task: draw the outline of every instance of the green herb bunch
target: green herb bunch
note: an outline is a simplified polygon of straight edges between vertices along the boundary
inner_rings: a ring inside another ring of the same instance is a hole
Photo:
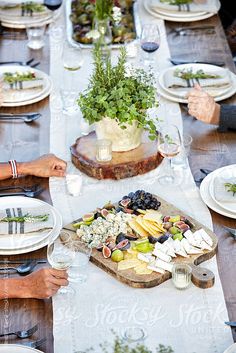
[[[194,73],[192,69],[176,69],[174,73],[174,76],[187,80],[192,79],[214,79],[222,77],[219,75],[207,73],[205,73],[202,69],[198,70]]]
[[[111,17],[112,11],[113,5],[114,7],[113,0],[96,0],[95,7],[95,15],[98,20],[104,20]]]
[[[0,218],[0,222],[14,222],[25,223],[23,222],[30,223],[43,222],[47,221],[49,216],[48,214],[35,216],[28,214],[25,215],[12,217],[5,217],[1,219]]]
[[[117,121],[122,129],[127,123],[131,125],[135,120],[138,124],[138,127],[148,130],[150,139],[154,140],[156,137],[156,127],[152,120],[146,115],[147,109],[158,106],[156,99],[156,91],[152,76],[148,74],[142,69],[132,69],[132,71],[128,76],[126,66],[126,52],[124,48],[120,48],[120,54],[117,65],[112,65],[110,56],[104,61],[102,55],[102,51],[99,46],[95,46],[94,53],[94,70],[87,90],[79,96],[78,103],[85,119],[91,124],[98,122],[105,117],[118,120]]]
[[[32,1],[27,2],[23,3],[21,5],[22,10],[27,12],[31,12],[30,11],[38,13],[46,11],[45,10],[45,6]]]
[[[5,72],[3,75],[3,81],[7,83],[12,84],[17,82],[30,81],[36,80],[36,77],[34,72],[33,72],[27,71],[29,72]]]
[[[228,192],[232,192],[233,193],[233,197],[236,193],[236,182],[235,184],[231,183],[226,183],[224,184],[226,189],[227,189]]]
[[[180,5],[189,4],[193,2],[193,0],[160,0],[160,2],[169,4],[170,5]]]

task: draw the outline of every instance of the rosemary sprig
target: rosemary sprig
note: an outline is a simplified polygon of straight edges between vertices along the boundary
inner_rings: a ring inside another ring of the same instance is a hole
[[[182,69],[176,69],[174,72],[174,76],[183,79],[187,80],[192,79],[214,79],[222,77],[219,75],[214,74],[206,73],[202,70],[199,70],[194,73],[192,69],[186,69],[180,70]]]
[[[45,10],[45,6],[41,4],[36,3],[32,1],[27,2],[23,3],[21,5],[22,10],[28,12],[32,11],[33,12],[37,13],[44,12]]]
[[[49,214],[34,216],[33,216],[29,214],[24,214],[26,215],[15,217],[5,217],[1,219],[0,218],[0,222],[15,222],[24,223],[22,222],[30,223],[43,222],[48,220]]]
[[[228,192],[232,192],[233,193],[233,197],[236,193],[236,184],[230,183],[225,183],[224,185]]]
[[[189,4],[193,2],[193,0],[160,0],[160,2],[169,4],[170,5],[180,5]]]

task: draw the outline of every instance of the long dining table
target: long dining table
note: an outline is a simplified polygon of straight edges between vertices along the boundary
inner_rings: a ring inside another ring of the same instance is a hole
[[[223,61],[226,67],[235,73],[235,67],[232,57],[219,17],[215,16],[209,19],[192,23],[181,23],[165,22],[170,50],[173,57],[180,57],[191,60],[196,59],[203,61]],[[49,152],[49,141],[50,119],[49,99],[47,98],[38,103],[16,108],[1,108],[0,112],[21,113],[36,111],[41,113],[42,117],[32,124],[9,122],[0,122],[0,162],[6,162],[13,158],[19,161],[28,161]],[[235,132],[220,133],[215,126],[210,126],[196,120],[188,114],[186,105],[181,105],[182,114],[184,125],[184,132],[190,134],[193,138],[189,160],[193,176],[199,178],[200,168],[206,168],[214,170],[223,166],[236,163],[236,137]],[[46,338],[46,343],[39,348],[44,352],[53,353],[53,316],[51,299],[44,300],[28,299],[5,299],[0,302],[0,332],[8,328],[12,331],[24,328],[39,323],[39,329],[37,333],[37,339]],[[234,240],[222,226],[236,227],[235,220],[226,217],[211,211],[214,229],[219,241],[217,256],[218,267],[224,293],[225,300],[230,320],[236,320],[236,284],[235,280],[236,254],[236,248]],[[25,60],[33,58],[40,62],[39,68],[49,74],[50,59],[49,54],[49,39],[47,35],[44,49],[37,51],[32,51],[26,46],[27,40],[22,31],[20,35],[15,31],[10,30],[13,34],[11,39],[0,37],[0,61],[16,60]],[[51,204],[48,179],[27,176],[14,180],[1,181],[0,186],[11,185],[27,185],[40,184],[44,190],[38,198]],[[203,35],[195,41],[192,36],[178,36],[173,29],[177,27],[187,27],[195,25],[210,25],[214,26],[216,34],[213,39],[210,35]],[[28,254],[26,258],[46,258],[46,247]],[[14,256],[0,256],[0,260],[19,258],[25,259],[26,254]],[[0,343],[16,343],[15,337],[5,340],[1,338]],[[222,103],[236,104],[236,95]],[[236,342],[236,332],[233,328],[232,333]],[[36,335],[31,337],[36,340]]]

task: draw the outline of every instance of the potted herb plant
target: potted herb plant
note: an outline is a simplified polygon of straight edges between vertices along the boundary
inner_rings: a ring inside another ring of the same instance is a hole
[[[112,150],[118,152],[132,150],[140,145],[143,130],[148,130],[150,139],[156,139],[156,128],[154,123],[147,113],[148,109],[158,105],[156,98],[156,89],[152,77],[143,70],[134,68],[127,70],[126,59],[126,52],[124,48],[120,48],[120,54],[116,65],[112,65],[110,55],[104,62],[101,47],[95,45],[94,52],[94,69],[87,90],[79,95],[78,104],[86,121],[90,124],[95,124],[97,139],[108,139],[112,141]]]

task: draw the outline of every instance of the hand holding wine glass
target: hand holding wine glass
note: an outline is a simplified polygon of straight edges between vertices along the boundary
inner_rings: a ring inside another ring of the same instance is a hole
[[[154,24],[145,24],[142,29],[141,38],[141,46],[142,50],[146,53],[146,58],[145,56],[144,64],[147,65],[153,64],[154,60],[153,53],[157,50],[159,49],[160,43],[160,34],[158,26]]]
[[[158,150],[161,155],[166,158],[167,162],[168,162],[167,166],[168,170],[166,174],[159,177],[158,180],[160,184],[164,185],[173,184],[174,182],[174,178],[173,173],[171,167],[171,159],[175,156],[180,153],[181,147],[181,139],[180,134],[178,129],[175,125],[169,124],[167,125],[163,125],[160,129],[158,137]]]

